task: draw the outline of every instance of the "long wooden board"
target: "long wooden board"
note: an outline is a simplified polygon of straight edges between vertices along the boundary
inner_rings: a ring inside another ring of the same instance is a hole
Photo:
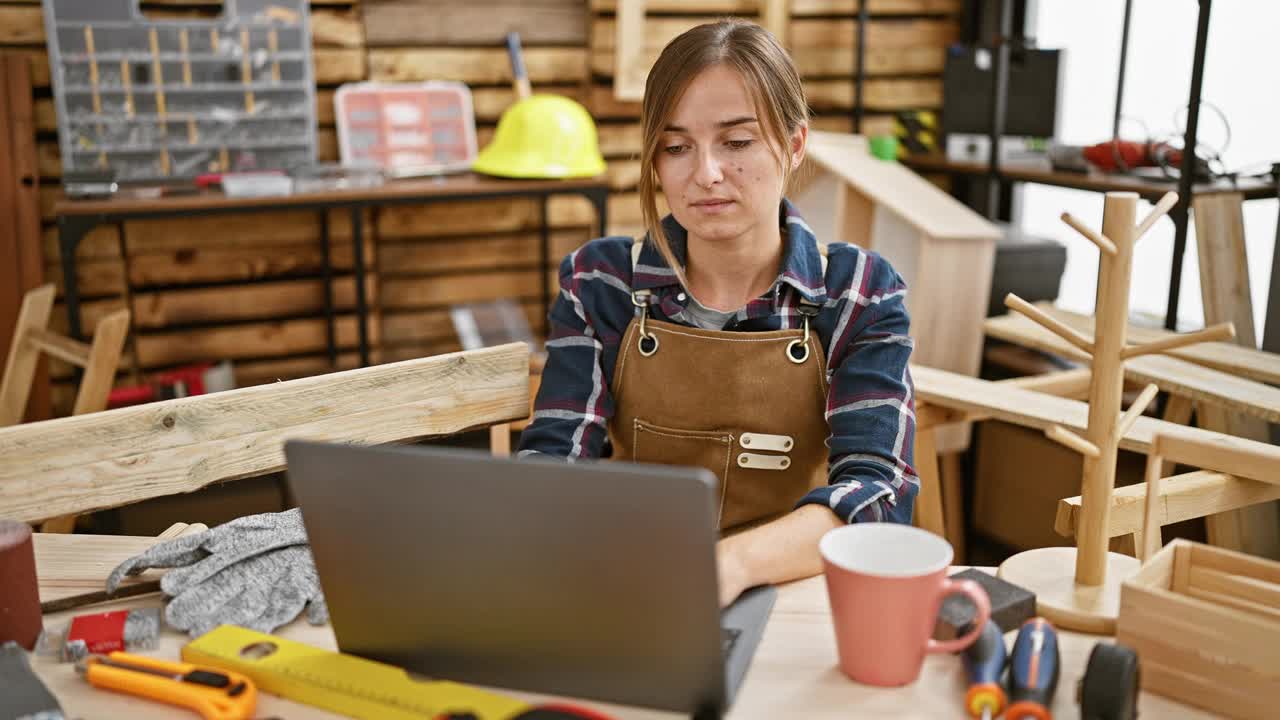
[[[1166,354],[1207,367],[1270,384],[1280,384],[1280,355],[1242,347],[1226,342],[1207,342],[1173,350]],[[1028,332],[1023,328],[1033,324],[1014,313],[989,319],[985,326],[986,332],[994,337],[1001,337],[995,333],[1004,333],[1008,336],[999,338],[1023,344],[1040,341],[1039,333]],[[1047,302],[1042,302],[1035,305],[1051,316],[1073,328],[1090,336],[1093,331],[1093,318],[1058,308]],[[1162,339],[1174,334],[1164,330],[1138,326],[1130,323],[1128,338],[1134,344]],[[1057,350],[1046,347],[1041,349],[1051,353]]]
[[[274,472],[284,468],[283,441],[293,437],[369,444],[451,433],[479,425],[525,417],[528,411],[528,345],[513,344],[464,354],[442,356],[278,383],[0,429],[0,507],[7,518],[31,520],[119,505],[151,497],[192,491],[212,482]]]
[[[1057,424],[1081,434],[1087,430],[1088,403],[1054,396],[913,364],[912,372],[917,398],[928,403],[967,412],[973,412],[1026,427],[1045,429]],[[1156,434],[1177,438],[1187,438],[1230,450],[1250,450],[1266,456],[1276,453],[1276,449],[1267,443],[1227,436],[1196,428],[1147,417],[1139,417],[1128,432],[1120,439],[1120,447],[1145,454],[1149,453]],[[1181,446],[1174,446],[1163,454],[1166,460],[1194,465],[1204,456],[1196,452],[1185,451]],[[1270,484],[1280,484],[1280,476],[1255,478]]]
[[[1167,355],[1151,355],[1132,358],[1125,362],[1125,377],[1135,383],[1155,383],[1162,389],[1223,408],[1276,422],[1280,420],[1280,390],[1249,378],[1244,371],[1246,367],[1259,375],[1267,375],[1280,368],[1277,356],[1223,343],[1202,343],[1174,351]],[[1015,313],[986,320],[983,328],[988,336],[1071,358],[1086,363],[1090,360],[1087,355],[1023,316]],[[1220,367],[1232,364],[1235,368],[1222,370],[1198,363],[1207,357]],[[1182,352],[1198,348],[1202,351],[1197,353]]]

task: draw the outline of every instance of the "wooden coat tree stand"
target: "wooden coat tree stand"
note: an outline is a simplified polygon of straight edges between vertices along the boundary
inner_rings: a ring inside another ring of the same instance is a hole
[[[1120,411],[1126,359],[1220,337],[1225,328],[1217,327],[1139,346],[1127,346],[1126,336],[1134,244],[1178,201],[1175,193],[1167,193],[1140,224],[1134,225],[1138,196],[1134,193],[1114,192],[1106,194],[1102,233],[1097,233],[1065,212],[1061,219],[1099,247],[1100,255],[1096,304],[1096,332],[1092,340],[1010,293],[1005,304],[1092,356],[1087,438],[1059,426],[1049,427],[1046,436],[1084,455],[1081,507],[1076,548],[1045,548],[1019,553],[1000,566],[998,575],[1037,594],[1038,612],[1059,626],[1084,632],[1115,633],[1121,582],[1140,568],[1138,559],[1108,551],[1108,517],[1112,503],[1119,441],[1158,393],[1156,385],[1150,383],[1123,416]]]

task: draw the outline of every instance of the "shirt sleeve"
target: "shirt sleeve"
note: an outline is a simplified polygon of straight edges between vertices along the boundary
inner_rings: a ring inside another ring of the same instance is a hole
[[[909,337],[909,317],[905,307],[906,286],[900,275],[881,257],[866,252],[864,270],[870,281],[846,288],[837,309],[839,317],[832,340],[831,374],[826,413],[831,432],[828,485],[811,491],[796,505],[820,504],[830,508],[845,522],[884,521],[910,523],[919,480],[912,466],[915,427],[913,391],[908,365],[914,341]]]
[[[547,347],[548,354],[531,422],[521,433],[518,457],[542,455],[563,458],[571,462],[581,458],[599,458],[605,453],[607,442],[607,423],[614,413],[614,404],[602,366],[603,346],[582,300],[582,274],[577,267],[580,250],[562,260],[559,271],[560,291],[550,310]]]

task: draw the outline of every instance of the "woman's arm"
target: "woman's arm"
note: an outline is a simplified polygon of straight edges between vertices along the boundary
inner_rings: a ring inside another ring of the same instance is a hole
[[[559,273],[560,291],[550,310],[547,346],[548,354],[531,422],[521,433],[518,457],[545,455],[569,460],[600,457],[604,452],[608,436],[607,423],[614,410],[613,400],[603,368],[604,345],[584,304],[584,294],[590,299],[599,295],[601,288],[583,286],[593,281],[584,278],[577,265],[584,260],[580,253],[598,251],[597,247],[589,245],[565,257],[560,266]]]
[[[772,522],[723,539],[717,543],[717,561],[721,607],[727,606],[746,589],[757,585],[781,583],[818,574],[822,571],[822,563],[817,551],[818,541],[828,531],[844,524],[833,512],[816,505],[805,505]]]

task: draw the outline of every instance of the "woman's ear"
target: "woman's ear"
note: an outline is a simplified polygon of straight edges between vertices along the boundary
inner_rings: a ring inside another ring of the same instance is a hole
[[[800,124],[792,134],[790,141],[790,166],[792,170],[799,168],[804,158],[806,148],[808,127],[807,124]]]

